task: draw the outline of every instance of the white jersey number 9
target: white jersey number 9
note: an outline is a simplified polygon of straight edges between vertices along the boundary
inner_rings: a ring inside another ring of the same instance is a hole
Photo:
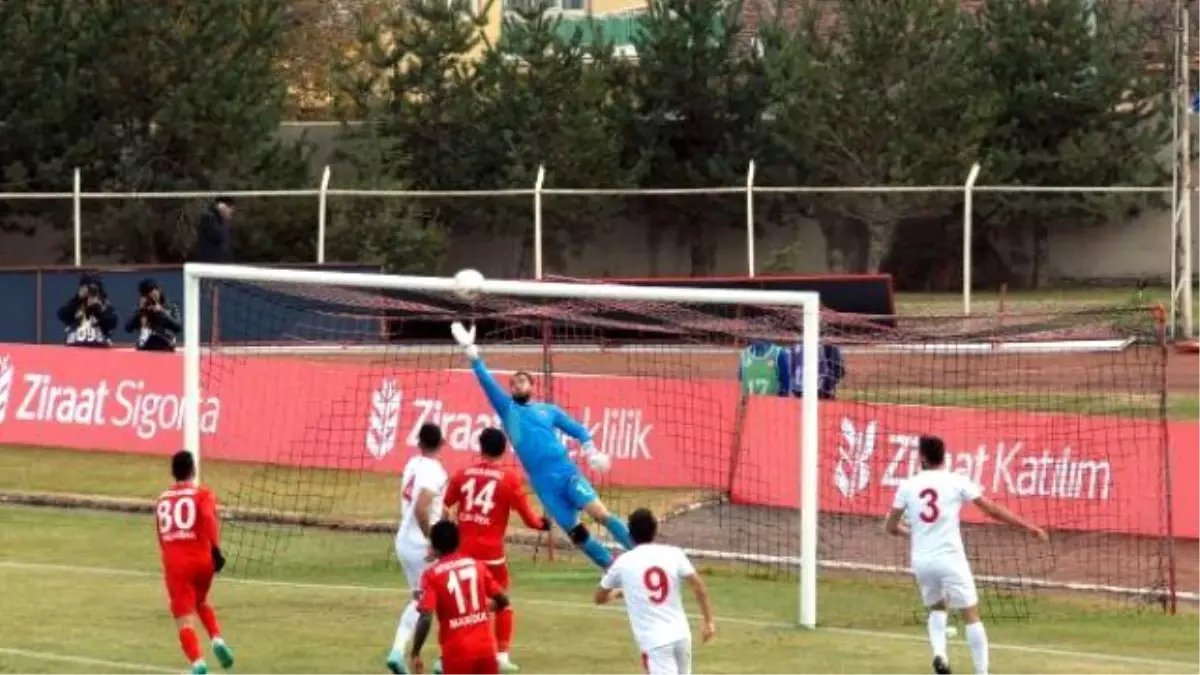
[[[173,500],[168,499],[158,502],[156,509],[159,532],[165,534],[170,532],[189,531],[195,526],[197,515],[197,509],[193,497],[181,497]]]

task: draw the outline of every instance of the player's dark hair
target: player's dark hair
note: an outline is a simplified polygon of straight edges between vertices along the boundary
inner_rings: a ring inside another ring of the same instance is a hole
[[[504,433],[500,430],[492,427],[488,427],[481,431],[479,438],[479,445],[481,454],[490,458],[499,458],[504,454],[507,444],[507,439]]]
[[[633,511],[628,518],[628,525],[630,537],[636,545],[652,543],[656,537],[658,524],[655,516],[649,509],[640,508]]]
[[[171,469],[172,475],[177,482],[182,482],[194,479],[196,470],[194,457],[191,452],[185,449],[177,451],[172,457],[171,464]]]
[[[530,372],[522,370],[518,370],[513,373],[513,378],[523,377],[532,383],[534,382],[534,378]]]
[[[432,452],[437,450],[441,447],[443,440],[442,432],[439,426],[429,423],[424,423],[420,428],[418,432],[418,447],[423,452]]]
[[[433,549],[439,554],[443,556],[456,552],[459,546],[459,534],[458,529],[454,522],[447,520],[441,520],[433,525],[430,531],[430,542]]]
[[[934,436],[921,436],[919,439],[919,452],[923,465],[930,468],[939,467],[944,463],[945,457],[945,446],[943,441],[940,437]]]

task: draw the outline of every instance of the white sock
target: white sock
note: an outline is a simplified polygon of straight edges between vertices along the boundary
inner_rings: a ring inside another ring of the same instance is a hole
[[[414,632],[419,616],[416,601],[410,601],[403,611],[401,615],[394,639],[393,650],[403,653]]]
[[[932,651],[934,657],[946,658],[947,637],[946,633],[947,619],[947,612],[943,610],[932,610],[929,615],[927,625],[928,635]]]
[[[497,657],[498,663],[505,664],[509,663],[509,652],[498,652]]]
[[[226,644],[222,637],[218,635],[211,638],[211,643],[214,645],[221,645]]]
[[[972,656],[974,664],[974,673],[981,675],[987,675],[989,666],[989,648],[987,635],[982,622],[975,622],[966,626],[966,637]]]

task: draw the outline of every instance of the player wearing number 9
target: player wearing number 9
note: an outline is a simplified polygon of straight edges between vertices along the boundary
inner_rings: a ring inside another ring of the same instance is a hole
[[[180,645],[194,673],[208,673],[195,627],[197,618],[209,636],[213,650],[223,668],[230,668],[233,664],[233,652],[222,638],[215,611],[207,600],[214,576],[226,564],[220,548],[219,522],[216,513],[216,499],[210,489],[197,483],[194,457],[185,449],[172,456],[171,469],[175,483],[158,497],[155,507],[158,538],[170,611],[176,620]]]
[[[625,524],[608,510],[592,486],[572,461],[558,435],[560,431],[579,442],[590,467],[596,471],[608,471],[610,459],[607,455],[598,451],[588,430],[557,406],[532,400],[534,385],[530,373],[518,372],[511,377],[509,390],[505,391],[487,369],[475,344],[475,327],[468,329],[457,321],[450,326],[453,337],[463,349],[486,396],[499,417],[536,494],[550,515],[589,559],[602,568],[607,568],[612,562],[612,554],[580,523],[579,512],[585,511],[598,523],[604,526],[621,546],[628,550],[633,545]]]
[[[897,491],[884,528],[889,534],[911,537],[911,565],[924,603],[930,610],[927,628],[933,655],[934,673],[951,673],[946,648],[947,605],[961,612],[976,673],[988,673],[988,641],[978,610],[978,598],[972,573],[967,559],[960,529],[960,511],[966,503],[973,503],[995,520],[1020,528],[1041,541],[1048,539],[1046,533],[983,496],[980,487],[966,477],[945,468],[945,447],[941,438],[923,435],[918,441],[922,470],[902,483]],[[900,522],[906,516],[909,525]]]
[[[652,512],[644,508],[633,511],[629,518],[629,529],[636,546],[618,558],[604,575],[594,595],[595,604],[605,604],[623,595],[634,636],[641,651],[643,669],[652,675],[691,673],[691,632],[680,594],[682,582],[690,586],[700,608],[702,617],[701,639],[707,643],[714,637],[716,630],[712,604],[705,584],[693,567],[683,550],[678,547],[654,543],[657,533],[657,522]]]
[[[418,606],[419,615],[413,639],[410,657],[413,673],[423,673],[424,667],[420,654],[431,629],[434,613],[438,616],[443,672],[447,674],[497,674],[498,670],[496,643],[490,624],[491,614],[501,612],[510,605],[507,597],[483,564],[468,556],[458,553],[459,535],[457,526],[449,521],[440,521],[433,526],[430,533],[430,548],[437,560],[423,574],[421,580],[421,595]]]

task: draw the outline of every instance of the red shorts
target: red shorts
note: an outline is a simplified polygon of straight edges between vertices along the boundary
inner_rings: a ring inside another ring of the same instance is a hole
[[[510,579],[508,567],[506,562],[492,564],[484,564],[487,570],[503,591],[508,591],[510,586]]]
[[[447,675],[497,675],[499,671],[496,652],[491,652],[486,654],[465,654],[458,656],[452,654],[442,653],[442,659],[443,672]]]
[[[214,574],[211,562],[187,562],[173,563],[165,570],[164,577],[172,617],[179,618],[194,614],[198,606],[206,604]]]

